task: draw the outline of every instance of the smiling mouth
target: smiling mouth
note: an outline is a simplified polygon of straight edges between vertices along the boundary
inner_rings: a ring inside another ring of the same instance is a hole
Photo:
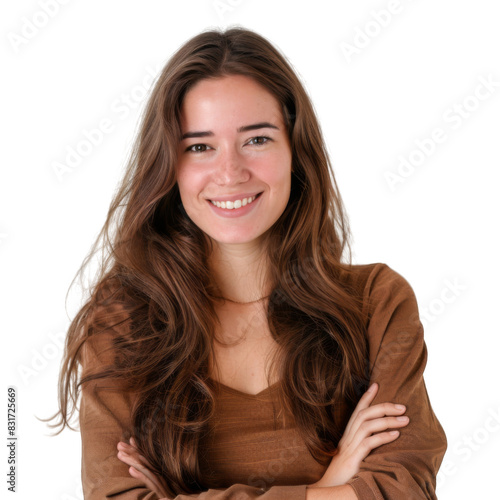
[[[217,201],[209,200],[213,205],[224,209],[231,210],[238,209],[252,203],[263,193],[261,192],[254,196],[238,200],[230,201]]]

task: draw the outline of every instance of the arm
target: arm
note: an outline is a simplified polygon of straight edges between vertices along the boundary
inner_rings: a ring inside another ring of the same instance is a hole
[[[282,492],[277,496],[267,497],[267,493],[254,495],[250,490],[255,489],[248,486],[240,485],[235,485],[227,490],[210,490],[206,493],[194,496],[202,500],[215,498],[220,499],[236,499],[241,500],[249,498],[268,498],[288,500],[292,500],[296,498],[303,498],[306,500],[357,500],[357,497],[352,487],[347,485],[332,487],[315,487],[305,486],[305,496],[295,496],[292,489],[288,490],[291,493],[287,494],[287,488],[304,488],[299,486],[287,487],[272,487],[269,491],[274,488],[278,489],[282,488]],[[193,498],[193,495],[181,496],[176,497],[176,500]],[[242,492],[246,490],[252,496],[241,496]],[[233,488],[235,496],[228,496],[227,493]]]
[[[84,383],[82,387],[79,418],[82,442],[82,483],[85,500],[100,500],[111,497],[126,500],[158,500],[156,493],[147,490],[140,482],[129,475],[127,466],[116,458],[116,440],[124,439],[129,425],[129,412],[132,402],[130,397],[114,382],[104,379]],[[91,338],[84,344],[82,359],[83,375],[99,370],[113,360],[110,347],[113,331]]]
[[[129,472],[132,477],[140,479],[151,491],[155,491],[161,498],[161,500],[170,500],[163,480],[158,476],[152,472],[152,467],[148,460],[138,451],[136,441],[132,437],[129,443],[122,442],[118,443],[117,448],[119,451],[117,455],[119,459],[130,467]],[[312,500],[325,500],[329,499],[346,500],[356,500],[357,496],[353,488],[349,485],[344,484],[345,480],[343,479],[330,485],[328,479],[325,486],[317,483],[306,486],[305,499]],[[197,497],[204,498],[220,498],[220,492],[224,492],[223,498],[228,498],[226,493],[230,490],[218,489],[214,489],[199,495],[185,495],[177,496],[176,499]],[[289,486],[284,488],[288,491],[283,492],[283,488],[277,489],[273,491],[273,499],[279,493],[279,499],[283,493],[288,493],[284,498],[288,498],[295,493]],[[363,407],[373,398],[376,391],[371,391],[372,395],[367,399],[368,394],[360,401],[364,401]],[[354,474],[348,473],[347,478],[350,478]],[[347,470],[341,473],[341,476],[348,472]],[[241,490],[241,483],[236,486]],[[340,470],[346,468],[339,465]],[[300,486],[296,490],[301,493]],[[259,496],[266,496],[266,494],[259,494]]]
[[[436,476],[447,446],[446,436],[431,407],[423,376],[427,355],[423,334],[423,328],[418,315],[418,307],[413,290],[405,279],[385,264],[377,264],[368,278],[365,289],[366,298],[370,300],[369,310],[370,318],[367,333],[369,349],[369,383],[378,382],[379,390],[372,405],[387,401],[405,405],[409,423],[401,432],[396,440],[373,450],[361,463],[359,472],[347,482],[354,490],[359,498],[365,500],[376,500],[383,498],[390,500],[435,499]]]
[[[237,484],[225,490],[212,489],[197,495],[182,495],[176,496],[174,500],[187,500],[191,498],[196,498],[202,500],[225,500],[229,499],[242,500],[257,498],[277,500],[293,500],[297,499],[308,500],[358,500],[352,486],[346,485],[331,487],[290,486],[275,486],[270,488],[267,492],[263,493],[259,489],[241,484]]]
[[[82,440],[82,481],[85,500],[101,500],[107,498],[118,500],[158,500],[166,496],[157,494],[143,479],[130,476],[129,466],[117,458],[117,444],[121,441],[128,441],[127,431],[130,427],[130,410],[133,400],[118,383],[102,379],[83,384],[80,408],[80,425]],[[332,488],[309,488],[305,485],[281,486],[273,486],[266,491],[244,484],[234,484],[226,489],[212,489],[196,494],[177,495],[174,500],[197,498],[201,500],[247,500],[258,498],[265,500],[318,500],[329,498],[341,500],[357,498],[354,496],[346,496],[346,491],[353,492],[351,486],[344,486]],[[91,338],[84,346],[82,355],[83,375],[99,370],[113,361],[111,341],[118,329],[126,328],[122,325]]]
[[[346,484],[346,485],[337,486],[333,487],[315,487],[307,486],[306,491],[306,500],[357,500],[358,498],[354,490],[350,485]]]

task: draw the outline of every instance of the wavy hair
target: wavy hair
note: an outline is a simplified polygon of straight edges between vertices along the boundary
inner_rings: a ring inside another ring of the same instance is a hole
[[[123,178],[109,208],[106,221],[77,275],[82,273],[100,248],[102,252],[99,268],[88,291],[88,299],[70,324],[59,382],[59,410],[54,428],[70,427],[83,383],[101,379],[120,381],[135,395],[129,431],[142,453],[171,488],[171,494],[193,493],[205,488],[197,457],[198,442],[214,413],[215,389],[208,372],[218,320],[214,305],[217,286],[207,264],[212,247],[210,240],[189,218],[183,209],[176,181],[177,148],[181,138],[180,112],[184,97],[192,86],[203,79],[235,75],[249,76],[269,91],[280,102],[292,150],[292,178],[290,198],[284,212],[266,234],[271,292],[266,311],[270,331],[278,346],[270,372],[277,375],[280,400],[293,415],[298,429],[313,457],[326,466],[336,447],[360,394],[359,380],[366,380],[366,326],[359,293],[347,278],[352,271],[349,225],[312,103],[298,77],[285,57],[261,35],[243,28],[204,31],[182,45],[164,67],[153,88],[141,120],[140,128]],[[114,361],[83,376],[81,371],[83,344],[106,333],[112,333]]]

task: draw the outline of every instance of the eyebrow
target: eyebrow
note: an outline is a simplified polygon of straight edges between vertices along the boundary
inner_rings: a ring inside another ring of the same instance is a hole
[[[243,126],[237,129],[238,134],[239,133],[265,128],[270,128],[278,130],[280,129],[278,127],[268,122],[261,122],[259,123]],[[209,137],[215,134],[211,131],[198,131],[196,132],[188,132],[182,135],[181,141],[182,140],[189,138]]]

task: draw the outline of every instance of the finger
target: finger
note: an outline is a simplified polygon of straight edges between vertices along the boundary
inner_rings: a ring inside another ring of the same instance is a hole
[[[148,466],[143,462],[144,458],[136,453],[131,453],[120,451],[117,456],[122,461],[128,465],[136,467],[139,470],[143,470],[152,469],[152,467]]]
[[[135,464],[137,464],[137,460],[127,453],[123,451],[119,451],[117,455],[118,459],[123,462],[127,465],[132,466]]]
[[[399,431],[389,431],[373,435],[362,441],[358,446],[351,448],[348,454],[348,462],[350,463],[359,464],[370,454],[372,450],[396,440],[400,435]]]
[[[144,484],[148,490],[155,491],[158,495],[163,495],[163,491],[158,490],[158,486],[148,477],[141,471],[136,469],[135,467],[130,467],[128,471],[131,476],[141,480]]]
[[[410,421],[407,416],[400,416],[398,417],[387,417],[371,420],[366,421],[361,425],[359,430],[359,434],[365,434],[365,438],[375,433],[383,431],[388,429],[399,428],[406,426]]]
[[[133,467],[131,467],[143,476],[145,484],[148,488],[156,492],[159,496],[164,497],[168,496],[163,487],[162,483],[158,480],[157,476],[152,473],[147,469],[142,469],[138,470]]]
[[[379,385],[375,382],[370,385],[370,386],[361,397],[357,404],[356,408],[364,408],[368,407],[375,397],[378,391],[379,387]]]
[[[131,456],[135,457],[135,458],[143,464],[150,469],[152,469],[153,468],[149,462],[144,456],[140,454],[135,444],[133,445],[128,444],[123,442],[119,442],[117,446],[119,450],[124,452]]]
[[[368,408],[375,397],[378,391],[379,387],[377,383],[373,383],[363,395],[358,402],[349,420],[345,430],[343,434],[349,433],[352,427],[355,420],[362,409]]]
[[[394,429],[401,428],[409,424],[409,420],[407,416],[405,420],[399,420],[398,417],[384,417],[386,418],[377,419],[363,422],[355,433],[349,436],[348,440],[342,445],[350,450],[355,450],[360,447],[364,449],[364,444],[368,438],[388,429]]]
[[[154,490],[163,494],[163,489],[161,484],[156,475],[139,461],[137,459],[135,456],[129,455],[127,453],[120,451],[118,454],[118,458],[132,469],[136,472],[141,474],[141,479],[147,480],[149,489],[153,486]],[[138,478],[137,474],[135,475],[131,474],[132,476]],[[130,468],[129,471],[130,474]]]
[[[339,446],[354,448],[359,445],[361,441],[373,433],[393,427],[401,427],[407,424],[409,420],[399,420],[394,416],[402,417],[402,414],[406,409],[403,404],[401,409],[396,404],[390,403],[381,403],[370,407],[361,409],[356,416],[352,416],[349,428],[346,427],[344,434],[339,442]]]
[[[119,441],[118,446],[123,446],[129,448],[133,448],[138,449],[136,441],[131,437],[129,440],[129,442],[123,441]]]
[[[400,436],[400,432],[397,430],[392,430],[394,431],[383,432],[373,435],[363,441],[363,446],[358,448],[365,454],[362,459],[363,459],[374,449],[384,444],[389,443],[395,440]]]
[[[131,444],[121,441],[120,441],[117,446],[117,447],[122,449],[138,451],[138,447],[133,444]]]
[[[359,427],[360,423],[360,418],[362,422],[364,420],[363,415],[370,406],[378,392],[379,386],[375,381],[363,395],[358,402],[349,420],[343,435],[343,440],[349,442]]]
[[[406,407],[403,405],[399,405],[394,403],[384,402],[386,403],[381,403],[371,406],[359,409],[356,414],[351,416],[352,422],[349,431],[356,432],[364,421],[389,416],[396,416],[401,415],[406,411]]]
[[[126,452],[121,450],[118,454],[118,458],[129,465],[133,466],[140,470],[147,469],[152,470],[152,467],[148,464],[146,459],[142,456],[136,452],[132,453]]]
[[[381,403],[365,408],[361,409],[358,413],[357,417],[359,421],[373,420],[374,419],[379,418],[396,416],[400,416],[406,411],[406,407],[395,403],[385,402],[386,403]]]

